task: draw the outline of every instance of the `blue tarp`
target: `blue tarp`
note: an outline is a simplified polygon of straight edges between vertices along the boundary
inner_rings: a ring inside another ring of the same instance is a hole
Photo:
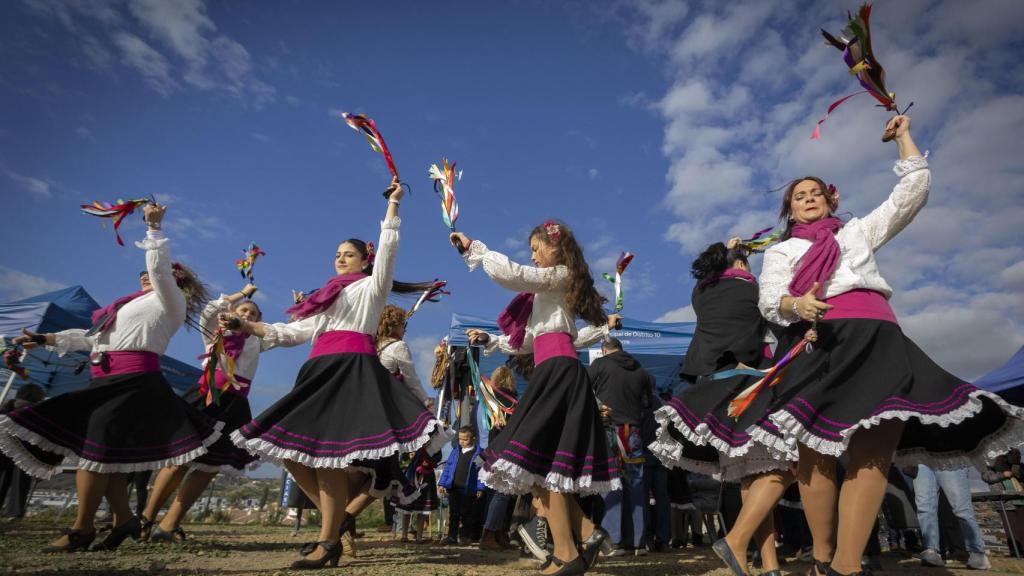
[[[40,333],[50,333],[72,328],[89,328],[91,324],[91,312],[100,307],[81,285],[68,288],[5,304],[0,304],[0,336],[11,338],[21,334],[22,327]],[[89,357],[83,353],[71,353],[61,357],[44,349],[34,349],[22,363],[29,371],[29,380],[44,388],[49,397],[85,387],[91,379],[87,368],[75,375],[76,368]],[[199,368],[164,355],[161,360],[164,375],[173,388],[181,393],[196,384],[201,372]],[[26,381],[16,377],[13,386],[14,390]]]
[[[622,341],[624,349],[635,357],[657,380],[658,389],[674,391],[679,383],[679,369],[694,333],[695,322],[658,323],[622,318],[623,329],[612,331],[612,335]],[[472,328],[484,330],[493,333],[499,333],[496,322],[485,318],[457,313],[452,315],[449,333],[449,346],[464,346],[469,344],[464,331]],[[480,366],[483,373],[488,374],[505,361],[507,356],[496,354],[489,357],[481,355]],[[591,358],[596,358],[600,352],[599,343],[590,351],[581,351],[580,360],[589,365]]]
[[[1024,347],[1022,347],[1007,363],[980,378],[973,383],[978,387],[991,392],[997,393],[1008,401],[1017,404],[1024,404]]]

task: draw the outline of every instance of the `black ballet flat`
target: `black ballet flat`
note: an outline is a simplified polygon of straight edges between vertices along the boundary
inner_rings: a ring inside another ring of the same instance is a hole
[[[560,568],[557,571],[544,576],[570,576],[583,575],[587,570],[586,564],[582,555],[578,555],[573,561],[565,562],[552,555],[548,557],[549,561]],[[541,569],[545,569],[548,565],[546,561],[545,564]]]
[[[782,576],[782,574],[781,570],[777,569],[761,573],[761,576]]]
[[[869,572],[863,570],[851,573],[844,575],[839,573],[828,567],[825,573],[828,576],[868,576]]]
[[[807,576],[828,576],[830,569],[829,564],[812,558],[812,567],[808,571]]]
[[[739,565],[738,561],[723,537],[712,544],[712,550],[725,565],[733,572],[734,576],[748,576],[743,567]]]
[[[167,531],[156,525],[151,530],[148,541],[154,543],[168,543],[185,542],[187,539],[187,534],[179,527],[171,531]]]
[[[139,516],[140,520],[142,524],[140,532],[140,541],[147,542],[149,539],[152,531],[154,527],[154,521],[146,519],[144,516]]]
[[[87,550],[95,538],[95,532],[88,534],[82,534],[80,530],[65,530],[64,534],[68,537],[68,544],[61,546],[49,545],[40,550],[44,553],[60,553],[65,552],[69,553],[82,550]]]
[[[291,569],[320,569],[329,564],[333,567],[336,567],[340,558],[342,548],[340,542],[321,541],[316,544],[325,550],[326,554],[317,560],[303,559],[292,562]]]
[[[92,545],[89,549],[91,551],[112,551],[117,549],[125,539],[131,536],[134,540],[138,541],[141,537],[142,524],[138,517],[132,517],[131,519],[112,529],[108,535],[103,540]]]
[[[601,527],[595,526],[591,536],[580,545],[580,554],[584,559],[587,571],[592,569],[598,559],[602,544],[608,540],[609,534]]]

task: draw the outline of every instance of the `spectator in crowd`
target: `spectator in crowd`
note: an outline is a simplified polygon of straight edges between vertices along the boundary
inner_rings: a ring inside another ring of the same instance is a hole
[[[496,491],[490,488],[486,488],[485,492],[488,496],[485,519],[480,544],[481,550],[503,550],[511,547],[508,538],[506,519],[512,500],[512,495]],[[503,365],[492,371],[491,382],[496,392],[496,398],[502,409],[509,409],[515,406],[517,393],[515,379],[511,368]],[[500,422],[494,422],[488,434],[489,442],[494,440],[503,427]]]
[[[922,565],[940,567],[946,564],[940,553],[938,507],[938,492],[940,488],[949,501],[962,529],[966,547],[969,553],[968,566],[973,569],[986,570],[992,568],[986,554],[981,532],[974,515],[967,469],[951,470],[934,470],[924,465],[919,465],[914,480],[915,501],[925,549],[920,554]]]
[[[478,479],[479,469],[477,461],[480,451],[474,432],[470,426],[462,426],[459,431],[458,438],[459,447],[450,453],[438,485],[438,490],[441,496],[447,496],[449,503],[448,535],[442,543],[451,545],[459,543],[468,544],[474,540],[480,498],[483,496],[484,484]]]
[[[27,500],[32,480],[29,475],[17,467],[11,459],[6,454],[0,453],[0,508],[3,508],[3,515],[12,518],[21,518],[25,516]],[[17,390],[15,397],[7,401],[0,409],[0,414],[41,402],[45,397],[45,393],[41,387],[32,383],[25,383]]]
[[[1024,492],[1024,471],[1021,464],[1021,453],[1017,448],[1007,454],[999,457],[988,470],[982,472],[983,479],[997,490],[1020,493]],[[1015,543],[1018,550],[1024,550],[1024,498],[1006,502],[1005,518],[1001,516],[1005,533],[1008,537],[1007,546],[1012,550]],[[1015,541],[1010,543],[1009,537]]]

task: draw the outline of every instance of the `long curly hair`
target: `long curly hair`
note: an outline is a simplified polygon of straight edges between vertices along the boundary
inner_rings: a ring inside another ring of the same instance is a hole
[[[196,322],[200,312],[210,299],[209,291],[206,285],[202,283],[195,271],[188,266],[179,262],[173,262],[172,267],[172,273],[178,286],[182,291],[186,300],[186,324],[191,324]]]
[[[383,342],[389,339],[395,339],[397,331],[406,324],[407,314],[405,310],[393,304],[387,304],[381,314],[375,338],[375,345],[379,348]]]
[[[432,388],[436,390],[441,388],[446,380],[450,363],[450,357],[448,353],[446,342],[441,342],[434,348],[435,362],[432,371],[430,380]]]
[[[496,368],[491,375],[491,381],[495,387],[503,391],[514,394],[516,391],[515,379],[512,370],[507,366],[503,365]]]
[[[570,273],[570,285],[565,297],[565,305],[573,315],[581,318],[593,325],[598,326],[607,322],[607,315],[602,306],[606,300],[595,288],[594,281],[582,250],[570,228],[562,222],[549,221],[534,228],[529,235],[530,240],[536,238],[547,245],[555,248],[557,263],[566,266]]]

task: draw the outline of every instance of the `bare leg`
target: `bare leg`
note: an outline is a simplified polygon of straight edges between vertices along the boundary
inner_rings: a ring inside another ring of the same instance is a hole
[[[562,562],[569,562],[575,559],[578,555],[573,536],[571,513],[569,501],[573,497],[569,494],[541,491],[543,506],[546,510],[548,526],[551,531],[554,544],[554,556]],[[560,568],[553,563],[542,573],[549,574],[556,572]]]
[[[91,534],[95,532],[94,521],[96,512],[106,491],[109,479],[109,475],[78,469],[76,473],[76,487],[79,503],[75,521],[72,526],[72,530],[78,530],[83,534]],[[68,544],[68,538],[65,534],[51,544],[55,546],[63,546]]]
[[[595,527],[591,520],[585,516],[576,498],[570,495],[566,495],[570,516],[571,525],[574,537],[581,542],[587,540],[593,533]]]
[[[409,531],[411,515],[404,511],[402,511],[401,530],[401,541],[408,541],[408,531]]]
[[[788,472],[773,472],[743,478],[741,487],[742,505],[740,512],[732,528],[725,537],[726,542],[740,565],[745,567],[747,563],[747,550],[751,539],[760,534],[762,538],[757,541],[763,546],[763,540],[766,536],[762,528],[793,478]],[[766,563],[765,569],[770,569]],[[772,550],[772,557],[776,556]]]
[[[113,517],[113,523],[114,527],[120,526],[135,516],[129,504],[129,500],[127,486],[127,474],[123,473],[109,474],[105,496],[109,503]]]
[[[184,516],[199,498],[216,475],[217,473],[197,470],[192,470],[180,488],[176,497],[160,524],[160,528],[167,532],[171,532],[179,527]]]
[[[369,494],[370,486],[370,477],[362,472],[348,471],[349,481],[349,502],[345,510],[347,514],[354,517],[358,517],[376,498]]]
[[[797,478],[805,515],[813,540],[813,559],[826,563],[831,561],[835,550],[836,512],[838,493],[836,482],[836,458],[819,453],[800,444]]]
[[[300,488],[318,509],[320,509],[320,500],[319,487],[317,479],[317,470],[289,460],[283,460],[282,462],[287,471],[291,474]]]
[[[166,467],[160,470],[155,480],[143,514],[143,520],[155,521],[160,510],[178,487],[189,470],[181,466],[174,466],[172,467]]]
[[[338,542],[340,537],[340,526],[346,517],[345,508],[348,502],[348,490],[349,482],[347,470],[342,469],[316,469],[315,473],[319,488],[320,513],[322,517],[319,541]],[[326,552],[321,546],[307,557],[311,560],[316,560],[324,556]]]
[[[777,555],[774,528],[774,520],[773,516],[770,512],[754,534],[754,539],[758,544],[761,555],[762,571],[778,570],[780,566]]]
[[[888,471],[903,429],[903,422],[891,419],[873,428],[858,430],[851,439],[848,452],[850,459],[849,466],[840,495],[838,540],[832,566],[835,571],[841,574],[848,574],[861,570],[861,559],[884,496],[888,480]]]

